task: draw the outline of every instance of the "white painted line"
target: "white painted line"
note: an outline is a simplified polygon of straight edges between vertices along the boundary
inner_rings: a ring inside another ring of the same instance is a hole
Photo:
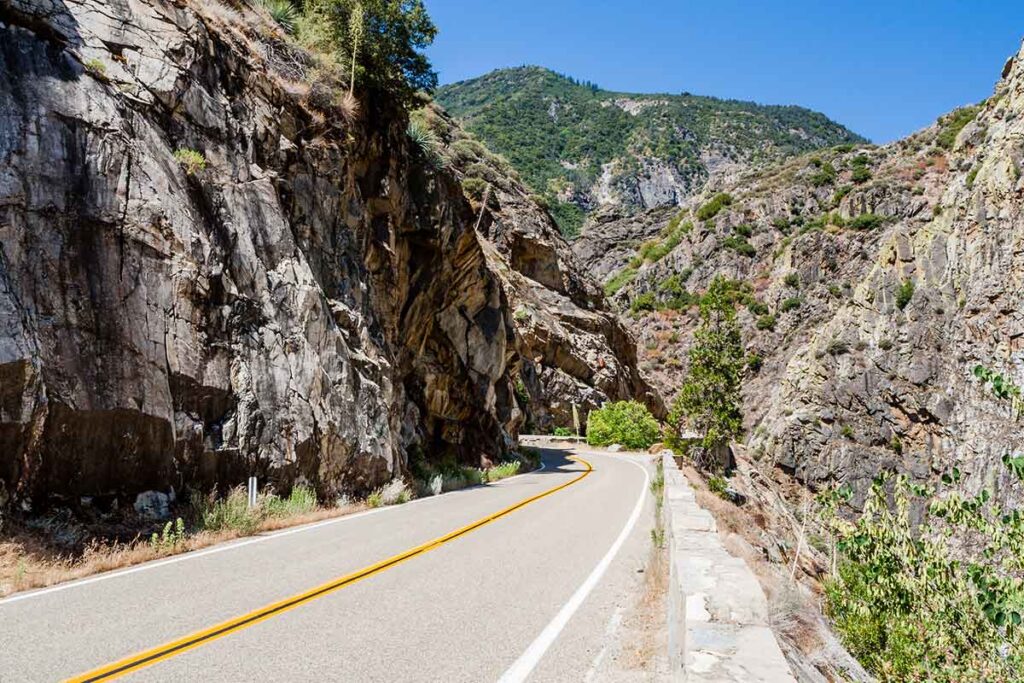
[[[641,469],[644,474],[644,483],[634,508],[624,527],[608,551],[561,609],[523,653],[501,677],[498,683],[521,683],[527,679],[578,609],[597,585],[635,526],[642,512],[649,484],[649,474],[646,467],[633,460],[627,460]]]
[[[94,576],[66,582],[49,587],[17,594],[0,600],[0,607],[14,603],[137,573],[167,566],[292,535],[306,532],[387,511],[403,509],[407,506],[439,499],[452,494],[461,493],[480,488],[475,486],[417,499],[402,504],[377,508],[288,529],[251,537],[236,542],[228,541],[203,550],[184,553],[166,559],[151,561],[129,568],[104,573]],[[534,470],[500,480],[499,483],[540,472],[546,468],[546,464],[542,462],[540,467]]]

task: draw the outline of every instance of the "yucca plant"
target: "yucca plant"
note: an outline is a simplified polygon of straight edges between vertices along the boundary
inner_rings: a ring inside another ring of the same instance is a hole
[[[260,0],[260,4],[268,13],[271,17],[286,33],[294,33],[298,16],[298,11],[290,0]]]
[[[434,131],[424,122],[418,119],[413,119],[408,123],[407,134],[414,147],[426,160],[432,168],[439,169],[445,167],[445,160],[441,153],[441,142]]]

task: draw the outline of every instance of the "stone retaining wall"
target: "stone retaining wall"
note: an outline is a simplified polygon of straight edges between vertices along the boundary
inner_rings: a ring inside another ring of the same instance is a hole
[[[729,554],[723,545],[712,516],[697,505],[693,491],[670,453],[663,454],[665,484],[665,520],[670,556],[669,615],[669,653],[673,680],[690,682],[787,683],[796,682],[774,635],[768,626],[768,609],[766,597],[757,579],[743,560]]]

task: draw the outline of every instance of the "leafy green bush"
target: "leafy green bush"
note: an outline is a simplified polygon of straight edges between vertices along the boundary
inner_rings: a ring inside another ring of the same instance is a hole
[[[431,44],[437,32],[421,0],[304,0],[302,17],[298,24],[300,39],[312,48],[334,55],[340,64],[353,64],[357,81],[391,94],[403,104],[412,104],[418,91],[431,91],[437,86],[437,78],[423,50]]]
[[[564,427],[555,427],[553,431],[554,436],[564,437],[573,436],[573,432],[570,428]]]
[[[604,291],[607,296],[612,296],[633,280],[636,276],[636,268],[628,266],[614,275],[604,286]]]
[[[777,322],[775,315],[763,315],[759,317],[756,323],[756,328],[759,330],[774,330]]]
[[[947,115],[940,120],[940,131],[936,138],[936,144],[940,147],[946,149],[952,149],[955,142],[956,138],[965,126],[975,119],[977,115],[981,110],[980,106],[968,106],[956,110]]]
[[[883,225],[885,221],[885,217],[870,213],[863,213],[849,220],[848,227],[858,230],[872,230]]]
[[[639,295],[631,302],[630,311],[634,314],[645,311],[654,311],[657,307],[657,301],[654,293],[649,291]]]
[[[852,171],[851,176],[852,183],[863,184],[872,178],[872,172],[865,166],[855,166]]]
[[[724,208],[732,204],[733,198],[727,193],[718,193],[711,200],[699,208],[696,214],[697,220],[705,221],[713,218]]]
[[[756,255],[756,251],[755,247],[742,237],[738,236],[728,236],[723,242],[723,246],[724,246],[735,251],[741,255],[748,257],[753,257]]]
[[[195,150],[186,148],[182,148],[175,151],[173,155],[188,175],[194,175],[204,170],[207,165],[207,160],[203,154]]]
[[[798,288],[800,284],[799,274],[795,272],[789,272],[784,278],[783,283],[788,287],[794,288]]]
[[[810,177],[810,183],[816,187],[820,187],[833,184],[837,178],[837,174],[836,170],[832,164],[828,162],[824,162],[819,168],[819,170]]]
[[[602,408],[589,412],[587,422],[587,443],[596,446],[605,446],[617,443],[631,449],[645,449],[658,441],[661,434],[658,423],[645,406],[635,401],[621,401],[605,404]]]
[[[877,478],[864,503],[863,512],[853,524],[838,517],[833,500],[849,497],[849,491],[834,490],[823,493],[825,516],[837,540],[838,570],[826,584],[826,608],[845,644],[861,663],[884,683],[910,681],[957,683],[964,681],[1020,681],[1024,666],[1024,629],[1021,625],[1024,601],[1024,513],[996,504],[988,488],[969,498],[951,488],[961,480],[956,468],[944,476],[940,490],[912,484],[903,476]],[[1010,468],[1018,480],[1024,473]],[[963,548],[972,549],[965,558]],[[1003,463],[1014,462],[1007,455]],[[912,516],[911,509],[923,511]]]
[[[901,310],[905,309],[910,302],[913,296],[915,290],[915,286],[913,280],[908,279],[903,281],[897,290],[895,302],[897,307]]]
[[[780,311],[784,313],[800,308],[803,302],[801,298],[797,297],[791,297],[784,300],[780,306]]]

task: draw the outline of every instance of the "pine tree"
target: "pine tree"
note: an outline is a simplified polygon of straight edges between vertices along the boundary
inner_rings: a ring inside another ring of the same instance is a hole
[[[685,421],[701,435],[699,452],[694,454],[695,462],[705,467],[714,464],[730,441],[742,435],[741,387],[745,365],[745,356],[740,329],[737,322],[734,299],[727,280],[719,276],[712,283],[700,303],[701,324],[694,336],[694,341],[689,353],[690,366],[686,380],[673,405],[668,421],[678,437]]]

